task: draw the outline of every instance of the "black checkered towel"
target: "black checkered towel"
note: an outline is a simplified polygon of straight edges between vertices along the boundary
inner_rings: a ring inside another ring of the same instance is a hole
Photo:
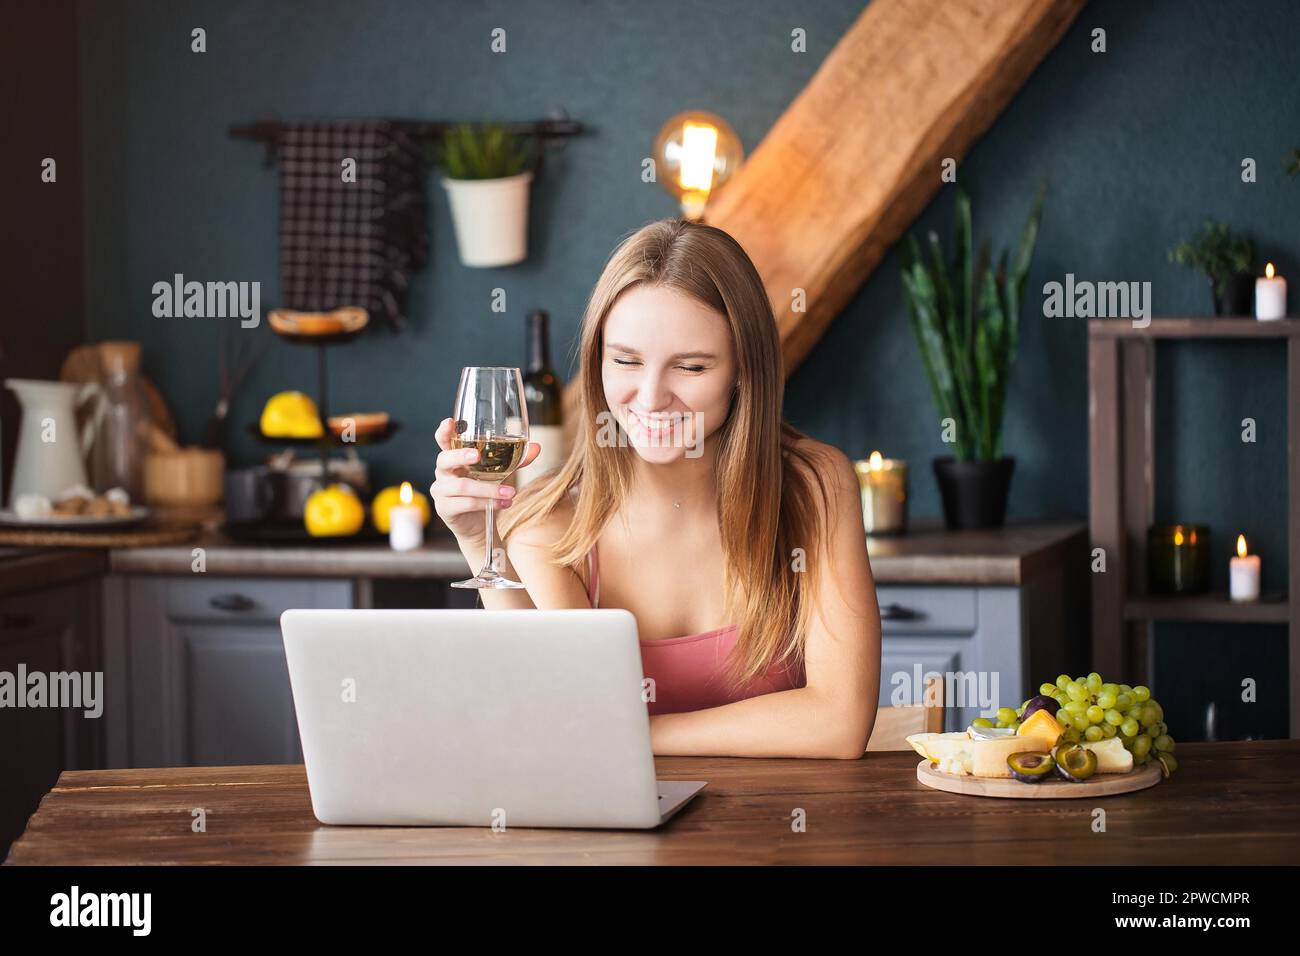
[[[403,327],[410,274],[426,264],[429,250],[425,188],[426,173],[420,148],[407,125],[388,119],[283,125],[280,136],[280,266],[283,306],[299,310],[320,311],[346,306],[366,307],[373,319],[384,316],[395,332]],[[344,160],[355,160],[355,181],[344,181]]]

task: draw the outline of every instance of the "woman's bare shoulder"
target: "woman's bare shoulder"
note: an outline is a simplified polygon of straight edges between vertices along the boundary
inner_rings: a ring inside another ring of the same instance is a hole
[[[833,487],[842,488],[847,487],[857,493],[856,473],[852,462],[844,452],[832,445],[807,437],[802,437],[793,444],[803,456],[791,456],[793,460],[806,470],[809,461],[820,475]]]
[[[811,439],[803,439],[795,444],[811,463],[801,462],[799,470],[810,477],[810,493],[817,499],[819,512],[823,509],[830,526],[823,529],[826,534],[824,545],[832,552],[832,560],[838,562],[836,566],[851,567],[859,558],[866,562],[866,543],[860,487],[854,464],[844,452],[834,446]]]
[[[818,501],[818,509],[823,511],[836,526],[856,519],[861,521],[861,492],[855,467],[846,454],[835,446],[805,437],[796,441],[794,446],[800,454],[789,454],[790,460],[807,481],[807,489]]]

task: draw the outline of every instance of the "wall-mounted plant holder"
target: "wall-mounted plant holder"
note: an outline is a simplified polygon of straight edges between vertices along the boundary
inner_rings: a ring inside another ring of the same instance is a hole
[[[570,137],[585,132],[582,124],[568,118],[564,109],[555,108],[544,119],[530,122],[475,124],[447,121],[401,121],[411,135],[429,147],[427,156],[443,168],[442,183],[447,192],[461,260],[468,267],[508,266],[523,261],[527,257],[530,185],[541,170],[546,148],[562,148]],[[264,166],[273,164],[283,128],[278,120],[266,119],[253,124],[231,127],[230,136],[262,142],[266,149]],[[537,149],[521,150],[524,141],[535,145]]]
[[[447,129],[437,143],[435,161],[442,171],[442,183],[447,192],[461,260],[467,267],[507,266],[523,261],[527,254],[529,190],[537,163],[532,142],[502,123],[461,123]]]
[[[442,183],[447,192],[461,261],[467,267],[492,267],[512,265],[523,261],[527,255],[527,241],[530,185],[534,174],[528,171],[516,175],[502,178],[461,180],[442,177]]]

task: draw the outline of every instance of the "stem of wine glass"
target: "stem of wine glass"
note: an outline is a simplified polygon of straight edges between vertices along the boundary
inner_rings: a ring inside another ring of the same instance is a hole
[[[494,500],[489,497],[485,514],[486,524],[486,552],[483,570],[478,573],[483,576],[490,571],[495,571],[493,560],[494,522]]]

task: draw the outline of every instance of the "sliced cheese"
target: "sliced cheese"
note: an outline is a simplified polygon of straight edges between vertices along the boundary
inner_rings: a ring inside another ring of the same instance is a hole
[[[925,739],[934,737],[939,735],[933,733],[920,733],[907,736],[905,739],[921,757],[929,757],[928,753],[925,748],[924,743]]]
[[[1134,759],[1132,753],[1124,746],[1120,738],[1117,736],[1094,742],[1087,741],[1081,742],[1082,747],[1093,752],[1097,759],[1096,773],[1126,773],[1132,770],[1134,766]]]
[[[955,746],[962,745],[968,742],[970,738],[966,732],[953,732],[949,733],[923,733],[910,735],[906,739],[919,754],[932,760],[937,760]]]
[[[941,772],[987,777],[1011,777],[1007,759],[1011,754],[1022,752],[1038,752],[1033,742],[1017,737],[986,739],[972,739],[967,732],[911,735],[907,740],[918,753],[934,761]]]
[[[980,777],[1011,777],[1011,772],[1006,760],[1013,754],[1024,752],[1041,752],[1040,748],[1022,738],[1013,737],[997,740],[973,741],[972,756],[972,775]]]

